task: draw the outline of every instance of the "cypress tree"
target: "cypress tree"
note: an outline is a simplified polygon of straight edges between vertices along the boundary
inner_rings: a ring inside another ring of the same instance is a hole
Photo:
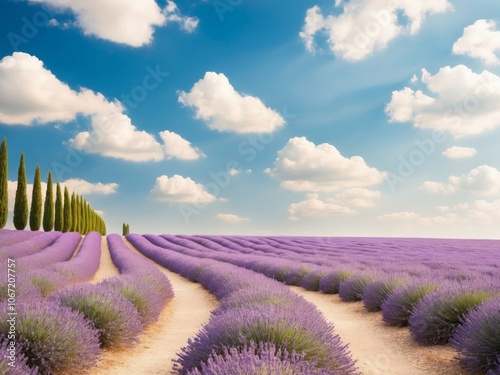
[[[18,176],[17,185],[14,208],[14,212],[13,221],[14,225],[17,230],[24,230],[27,224],[28,220],[28,206],[27,191],[26,174],[24,157],[24,153],[21,153],[20,163],[18,171]]]
[[[0,147],[0,228],[4,228],[7,223],[8,217],[8,157],[7,142],[5,136]]]
[[[77,208],[76,210],[77,204],[77,196],[74,191],[71,196],[71,209],[72,221],[71,228],[70,230],[75,232],[79,231],[77,229],[78,222],[77,213]]]
[[[54,203],[53,188],[52,175],[50,171],[48,173],[46,193],[44,205],[43,218],[43,230],[47,232],[52,230],[54,227]]]
[[[30,229],[33,231],[37,231],[40,229],[42,218],[42,193],[41,184],[40,167],[37,165],[35,172],[32,194],[31,206],[29,220]]]
[[[63,215],[63,227],[62,231],[64,232],[68,232],[70,230],[72,223],[71,206],[70,197],[66,186],[65,186],[64,190],[64,194]]]
[[[56,191],[55,211],[54,218],[54,230],[57,231],[62,231],[63,227],[63,205],[61,189],[59,182],[58,184],[57,182]]]

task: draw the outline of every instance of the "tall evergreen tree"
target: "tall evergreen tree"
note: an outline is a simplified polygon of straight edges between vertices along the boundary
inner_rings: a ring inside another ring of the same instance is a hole
[[[74,191],[71,196],[71,208],[72,222],[70,231],[78,232],[77,231],[77,211],[76,206],[77,208],[77,196]]]
[[[54,215],[54,230],[57,231],[62,231],[63,227],[63,200],[62,196],[61,187],[59,183],[57,183],[56,190],[55,212]]]
[[[65,185],[64,191],[64,195],[63,214],[63,227],[62,231],[64,232],[68,232],[70,230],[72,221],[71,208],[71,203],[69,193],[67,188]]]
[[[40,229],[42,218],[42,191],[41,184],[40,167],[37,165],[35,172],[32,194],[31,206],[29,220],[30,229],[33,231],[37,231]]]
[[[54,203],[53,188],[52,175],[50,170],[48,173],[46,192],[43,214],[43,230],[47,232],[52,230],[54,227]]]
[[[20,162],[18,172],[17,186],[15,200],[13,221],[14,225],[17,230],[24,230],[28,222],[28,208],[27,189],[26,174],[24,157],[24,153],[21,154]]]
[[[8,156],[7,143],[6,138],[4,138],[0,147],[0,228],[4,228],[7,223],[8,217]]]

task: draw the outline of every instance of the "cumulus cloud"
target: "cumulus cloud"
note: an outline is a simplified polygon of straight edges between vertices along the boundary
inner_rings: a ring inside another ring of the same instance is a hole
[[[422,72],[421,81],[427,87],[429,94],[425,93],[421,90],[414,90],[408,87],[392,93],[392,99],[387,105],[385,110],[391,122],[412,122],[415,127],[423,129],[433,129],[447,132],[457,137],[479,134],[500,126],[500,77],[486,70],[479,74],[474,72],[463,64],[458,66],[441,68],[437,74],[432,75],[423,68]]]
[[[243,218],[238,216],[234,214],[228,214],[220,213],[215,216],[215,218],[218,220],[228,223],[236,224],[238,223],[247,222],[250,220],[247,218]]]
[[[163,141],[164,145],[164,151],[167,158],[168,159],[176,158],[182,160],[196,160],[205,157],[203,153],[199,148],[192,146],[190,142],[186,140],[179,135],[173,132],[169,131],[160,132],[160,137]]]
[[[336,200],[337,200],[344,205],[351,207],[368,208],[375,206],[376,202],[381,199],[381,194],[379,191],[375,191],[362,188],[352,188],[343,191],[336,195]]]
[[[182,16],[176,4],[169,0],[165,8],[161,9],[155,0],[122,0],[118,2],[114,0],[89,0],[83,1],[61,0],[28,0],[33,3],[41,3],[49,6],[58,12],[72,11],[76,18],[76,25],[83,30],[85,35],[92,35],[98,38],[135,47],[139,47],[151,43],[155,28],[174,22],[180,24],[182,29],[191,32],[197,27],[198,22],[197,18]]]
[[[82,179],[70,179],[63,182],[62,185],[68,188],[69,191],[74,192],[80,195],[100,194],[105,195],[115,194],[119,186],[117,183],[100,183],[102,182],[95,183],[91,183]]]
[[[7,56],[0,60],[0,122],[7,125],[30,125],[45,124],[49,122],[61,122],[66,123],[75,119],[78,114],[90,116],[99,113],[122,112],[122,107],[120,103],[107,101],[102,94],[83,88],[78,91],[74,91],[66,84],[62,82],[50,71],[45,68],[43,62],[36,57],[22,52],[14,52],[11,56]]]
[[[476,154],[477,150],[474,148],[468,147],[464,147],[454,146],[447,149],[443,152],[443,155],[449,158],[453,159],[457,159],[468,158],[472,157]]]
[[[160,201],[175,203],[210,203],[218,200],[215,196],[207,192],[205,188],[202,184],[197,183],[189,177],[185,177],[178,175],[174,175],[170,177],[163,175],[156,179],[156,183],[151,192],[152,197]]]
[[[206,72],[204,78],[195,83],[189,92],[180,91],[178,100],[182,104],[194,108],[196,112],[196,118],[205,121],[211,129],[221,131],[241,133],[271,133],[284,125],[285,121],[280,114],[270,108],[266,107],[262,101],[256,97],[238,93],[233,87],[225,75],[212,72]]]
[[[321,217],[341,215],[352,215],[356,213],[356,211],[332,202],[326,202],[314,196],[310,196],[309,198],[298,203],[294,203],[289,206],[288,213],[289,219],[295,221],[305,217]]]
[[[92,130],[78,133],[69,143],[74,148],[89,153],[136,162],[155,161],[161,161],[164,157],[163,151],[161,146],[153,135],[139,130],[131,123],[131,119],[127,116],[121,113],[110,113],[106,114],[99,114],[92,116]]]
[[[320,7],[316,5],[307,10],[303,28],[300,35],[308,51],[314,52],[315,48],[314,38],[319,33],[327,34],[329,47],[336,55],[345,60],[354,61],[362,60],[376,50],[385,49],[390,42],[401,34],[416,34],[420,29],[424,18],[431,14],[445,12],[452,9],[451,3],[446,0],[423,1],[403,0],[359,0],[347,2],[336,1],[335,7],[343,7],[343,11],[337,16],[333,15],[324,16]],[[407,23],[401,20],[401,15],[406,17]]]
[[[394,221],[407,220],[411,220],[419,217],[419,215],[414,212],[405,211],[401,212],[396,212],[379,216],[378,215],[377,220],[382,221]]]
[[[500,218],[500,199],[492,201],[477,200],[452,206],[440,206],[435,209],[441,213],[437,215],[424,216],[415,212],[397,212],[379,216],[377,220],[382,221],[409,222],[413,222],[422,226],[435,226],[433,225],[444,226],[457,225],[466,228],[477,228],[480,226],[490,224],[496,224]]]
[[[304,137],[296,137],[290,139],[283,149],[279,151],[273,169],[266,169],[266,173],[280,181],[283,188],[296,191],[318,192],[323,191],[338,191],[353,188],[359,188],[379,184],[385,179],[386,173],[368,166],[362,157],[356,156],[349,158],[344,157],[334,146],[326,143],[317,145],[309,141]]]
[[[478,195],[489,196],[500,194],[500,171],[493,167],[484,165],[478,167],[463,175],[459,176],[450,176],[447,183],[443,183],[430,181],[426,181],[422,186],[422,190],[431,193],[452,193],[460,191],[466,192]]]
[[[172,147],[165,151],[154,135],[138,129],[124,113],[125,109],[119,101],[109,101],[101,94],[85,88],[74,90],[60,80],[49,70],[45,68],[43,62],[36,57],[22,52],[16,52],[0,60],[0,123],[8,125],[20,125],[29,126],[53,123],[68,123],[75,120],[78,116],[87,116],[90,120],[90,129],[76,134],[68,143],[74,148],[89,153],[136,162],[159,161],[167,157],[192,158],[195,147],[189,154],[182,139],[172,140],[174,132],[169,136],[164,134]]]
[[[479,59],[484,63],[490,65],[495,65],[500,64],[500,60],[497,54],[500,50],[500,31],[496,29],[496,23],[492,20],[481,19],[476,21],[473,25],[468,26],[464,29],[463,36],[456,41],[453,46],[453,51],[455,54],[466,55]]]

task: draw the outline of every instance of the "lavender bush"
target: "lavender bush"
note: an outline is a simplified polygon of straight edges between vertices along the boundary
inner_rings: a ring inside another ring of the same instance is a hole
[[[96,232],[90,232],[85,236],[76,256],[68,261],[55,263],[49,269],[54,271],[62,275],[71,283],[82,282],[90,280],[95,274],[99,268],[101,253],[101,235]]]
[[[320,279],[319,288],[320,291],[327,294],[338,294],[340,285],[342,283],[354,275],[354,271],[349,270],[345,269],[346,270],[336,270],[329,273]]]
[[[157,321],[164,306],[165,301],[162,295],[156,291],[151,285],[134,275],[120,275],[103,281],[102,285],[117,292],[134,305],[142,321],[143,325],[147,325]]]
[[[430,281],[416,281],[395,289],[381,305],[383,321],[390,325],[399,326],[406,326],[414,308],[425,295],[436,290],[438,283]]]
[[[54,296],[54,300],[64,306],[70,307],[74,311],[81,313],[99,333],[99,341],[102,348],[119,348],[130,347],[137,342],[137,338],[143,327],[140,316],[133,304],[118,293],[101,284],[85,284],[83,285],[77,285],[61,291]]]
[[[363,302],[365,307],[368,311],[373,312],[380,311],[382,304],[392,293],[395,289],[405,283],[405,279],[403,277],[399,277],[391,276],[391,277],[378,280],[372,282],[366,285],[363,291]]]
[[[30,368],[27,364],[28,359],[21,353],[17,353],[17,350],[11,351],[7,339],[0,346],[0,374],[9,375],[38,375],[38,368]]]
[[[451,344],[458,352],[461,366],[467,370],[474,373],[486,373],[489,375],[500,374],[500,297],[486,301],[476,308],[467,313],[464,317],[463,324],[457,327],[450,339]]]
[[[415,341],[423,345],[431,345],[446,344],[453,333],[454,329],[459,325],[464,315],[488,299],[492,298],[496,293],[487,287],[481,288],[452,284],[438,289],[434,292],[427,294],[416,306],[409,320],[410,327],[410,331]]]
[[[250,374],[261,375],[333,375],[337,373],[336,372],[316,367],[315,361],[306,361],[303,354],[291,353],[278,349],[272,344],[260,343],[258,346],[252,343],[239,351],[235,348],[222,348],[222,354],[213,351],[206,363],[202,363],[201,370],[196,368],[186,374],[191,375],[246,375]]]
[[[16,307],[16,342],[18,352],[26,358],[26,364],[32,368],[37,368],[40,374],[69,374],[82,373],[87,369],[94,365],[100,353],[99,343],[97,333],[90,324],[82,315],[54,302],[36,300],[29,302],[17,302]],[[8,339],[10,325],[7,319],[1,319],[0,324],[0,343],[4,344]],[[3,316],[7,316],[7,303],[2,303],[0,307]]]
[[[0,241],[0,261],[8,258],[15,259],[32,254],[36,253],[54,243],[62,234],[61,232],[52,232],[42,233],[38,236],[26,235],[26,233],[32,233],[27,231],[15,231],[14,236],[19,236],[25,240],[11,244],[5,244]]]
[[[358,274],[352,276],[348,279],[340,284],[339,289],[339,295],[342,300],[349,302],[358,301],[362,300],[363,296],[363,291],[366,286],[367,285],[375,280],[375,276],[363,274]]]

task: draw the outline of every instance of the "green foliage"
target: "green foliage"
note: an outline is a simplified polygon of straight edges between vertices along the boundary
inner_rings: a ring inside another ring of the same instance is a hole
[[[72,215],[71,231],[77,231],[78,222],[77,211],[77,196],[74,191],[71,196],[71,217]]]
[[[130,233],[130,227],[128,223],[123,223],[122,228],[122,232],[123,236],[125,236]]]
[[[41,167],[37,166],[35,172],[32,195],[30,214],[29,219],[30,229],[33,231],[37,231],[40,229],[42,218],[42,194],[41,183],[40,168]]]
[[[62,197],[61,188],[59,183],[57,183],[56,190],[55,212],[54,213],[54,230],[57,231],[62,231],[63,227],[63,202]]]
[[[7,222],[8,216],[8,152],[6,138],[4,138],[0,147],[0,228],[4,228]]]
[[[43,218],[43,230],[47,232],[52,230],[54,227],[54,205],[53,188],[52,175],[50,171],[48,173],[46,193],[44,205]]]
[[[26,174],[24,157],[24,153],[21,153],[20,164],[19,164],[17,185],[14,208],[14,214],[13,221],[14,225],[17,230],[24,230],[27,224],[28,220],[28,208],[27,189]]]
[[[71,205],[69,193],[67,187],[65,187],[64,190],[64,194],[63,215],[63,226],[62,231],[64,232],[68,232],[71,228],[72,219],[71,212]]]

